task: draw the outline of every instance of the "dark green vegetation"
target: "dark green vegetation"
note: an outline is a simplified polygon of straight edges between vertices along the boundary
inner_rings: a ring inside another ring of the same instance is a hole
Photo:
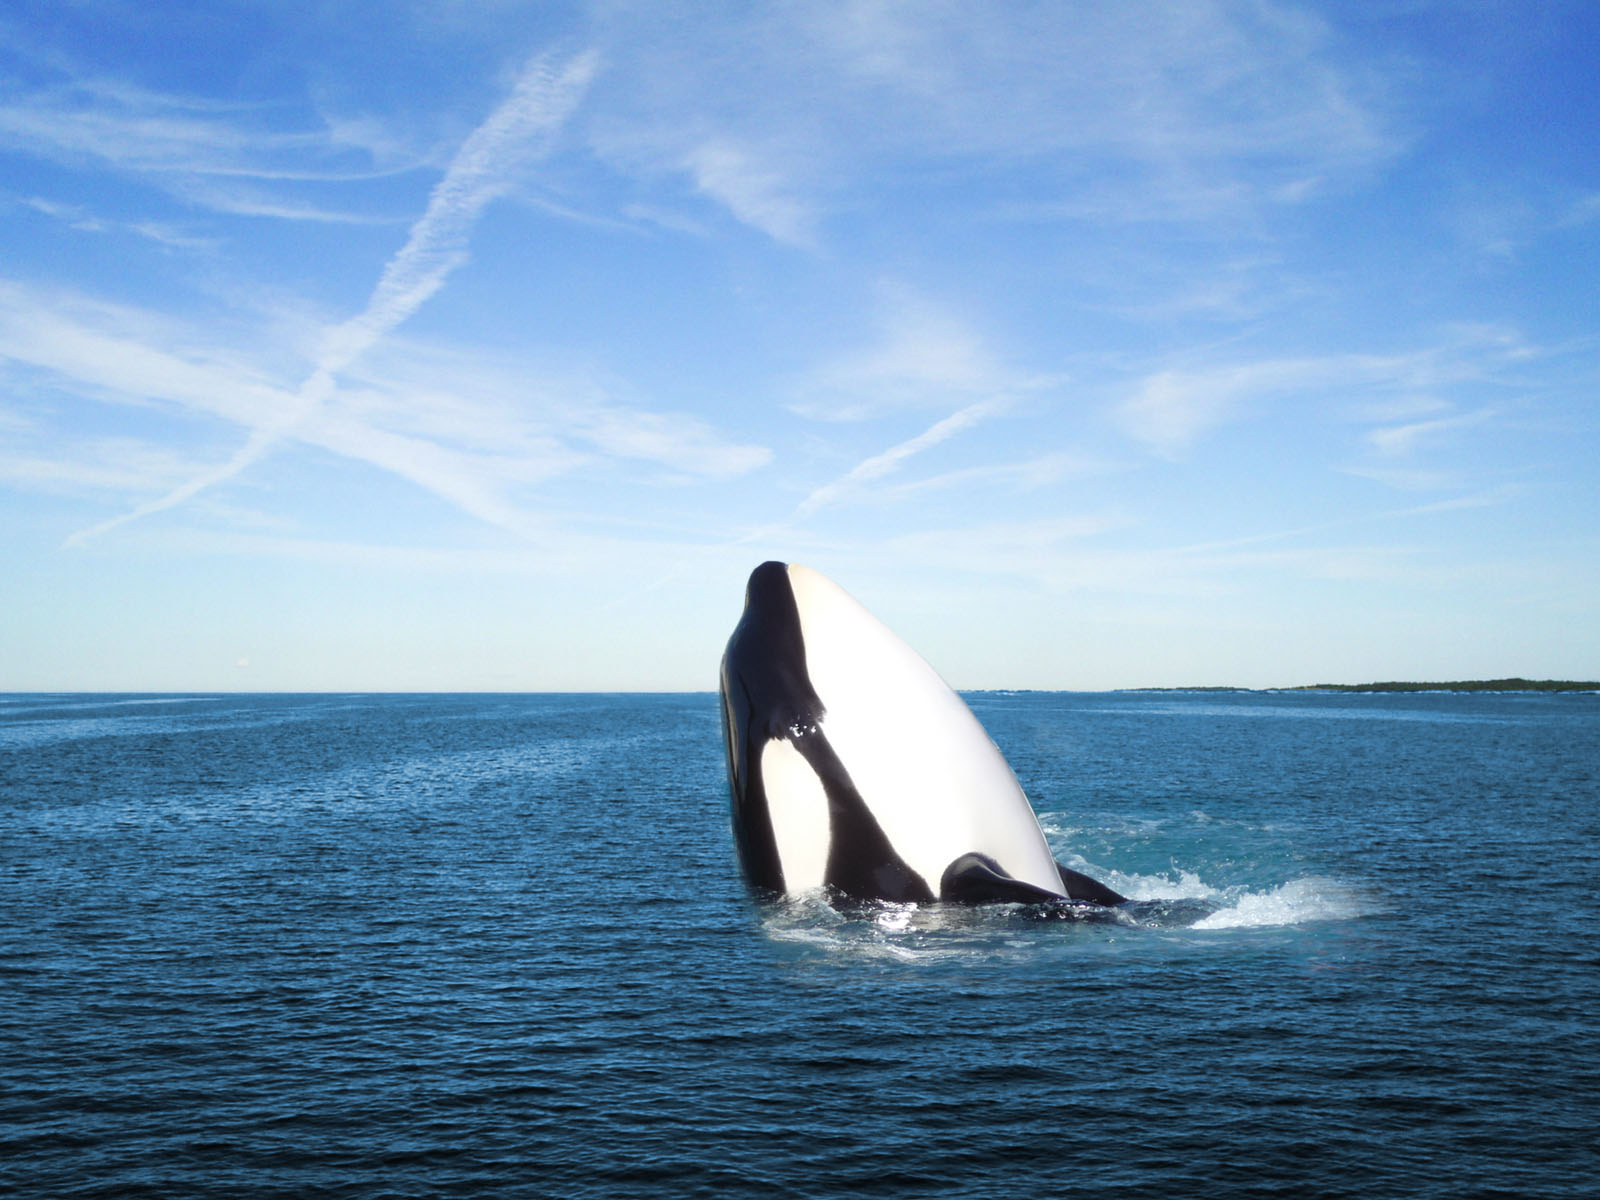
[[[1518,677],[1514,678],[1444,682],[1377,682],[1357,685],[1321,684],[1280,690],[1351,692],[1411,692],[1434,691],[1469,692],[1583,692],[1600,690],[1600,681],[1530,680]]]
[[[1440,682],[1417,682],[1393,681],[1358,684],[1320,684],[1264,689],[1222,686],[1123,689],[1129,691],[1159,692],[1163,691],[1241,693],[1260,691],[1331,692],[1354,693],[1421,692],[1600,692],[1600,681],[1534,680],[1514,677],[1501,679]]]

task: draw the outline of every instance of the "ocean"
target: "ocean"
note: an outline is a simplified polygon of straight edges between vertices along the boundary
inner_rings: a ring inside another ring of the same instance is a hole
[[[1133,898],[1125,910],[865,906],[841,912],[814,898],[760,905],[744,890],[731,840],[717,697],[713,695],[5,695],[0,711],[0,1194],[40,1197],[1572,1197],[1600,1194],[1600,956],[1594,912],[1600,867],[1600,695],[977,692],[966,697],[1015,769],[1059,858]]]

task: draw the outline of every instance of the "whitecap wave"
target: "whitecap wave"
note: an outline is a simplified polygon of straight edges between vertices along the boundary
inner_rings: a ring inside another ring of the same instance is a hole
[[[1290,881],[1265,893],[1246,893],[1237,897],[1228,905],[1194,923],[1192,928],[1202,930],[1275,927],[1327,920],[1343,920],[1372,914],[1382,910],[1378,904],[1349,885],[1327,877],[1307,877]]]
[[[1263,929],[1351,919],[1384,911],[1379,901],[1350,884],[1329,877],[1307,876],[1256,892],[1237,886],[1218,888],[1206,883],[1196,872],[1174,868],[1171,872],[1150,875],[1103,872],[1100,877],[1129,897],[1130,903],[1110,910],[1086,904],[977,906],[872,902],[839,906],[820,888],[776,901],[761,914],[767,934],[775,942],[833,956],[927,964],[963,960],[985,960],[1039,952],[1052,940],[1041,931],[1066,920],[1093,940],[1096,928],[1111,934],[1128,929],[1213,931]]]
[[[1156,900],[1191,900],[1216,898],[1220,893],[1217,889],[1205,883],[1197,873],[1176,868],[1171,874],[1144,875],[1109,871],[1101,873],[1108,884],[1131,900],[1141,901]]]

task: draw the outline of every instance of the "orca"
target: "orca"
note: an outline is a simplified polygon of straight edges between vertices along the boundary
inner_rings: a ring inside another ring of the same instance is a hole
[[[1112,907],[1126,900],[1114,890],[1055,862],[1027,797],[1005,759],[966,704],[921,657],[834,582],[804,565],[769,561],[755,568],[748,581],[743,612],[721,660],[720,683],[734,839],[746,881],[757,893],[782,896],[819,888],[850,901],[1038,904],[1071,900]]]

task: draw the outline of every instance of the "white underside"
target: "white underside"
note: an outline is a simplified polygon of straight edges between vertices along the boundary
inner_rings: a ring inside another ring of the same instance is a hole
[[[787,569],[799,612],[810,680],[826,711],[821,727],[867,806],[898,853],[936,894],[943,871],[957,856],[974,851],[993,857],[1011,876],[1059,894],[1061,881],[1033,810],[1008,764],[964,702],[921,657],[830,579],[797,563]],[[795,761],[783,773],[796,795],[782,804],[797,813],[806,808],[807,781],[820,797],[821,785],[793,747],[781,742]],[[794,856],[809,865],[813,857],[814,821],[796,816]],[[787,878],[790,852],[773,817]],[[766,775],[768,802],[773,804],[773,775]],[[826,807],[823,801],[823,842],[826,846]]]
[[[797,892],[822,886],[829,852],[830,826],[826,794],[819,778],[791,742],[780,739],[767,742],[761,752],[759,767],[787,892]]]

